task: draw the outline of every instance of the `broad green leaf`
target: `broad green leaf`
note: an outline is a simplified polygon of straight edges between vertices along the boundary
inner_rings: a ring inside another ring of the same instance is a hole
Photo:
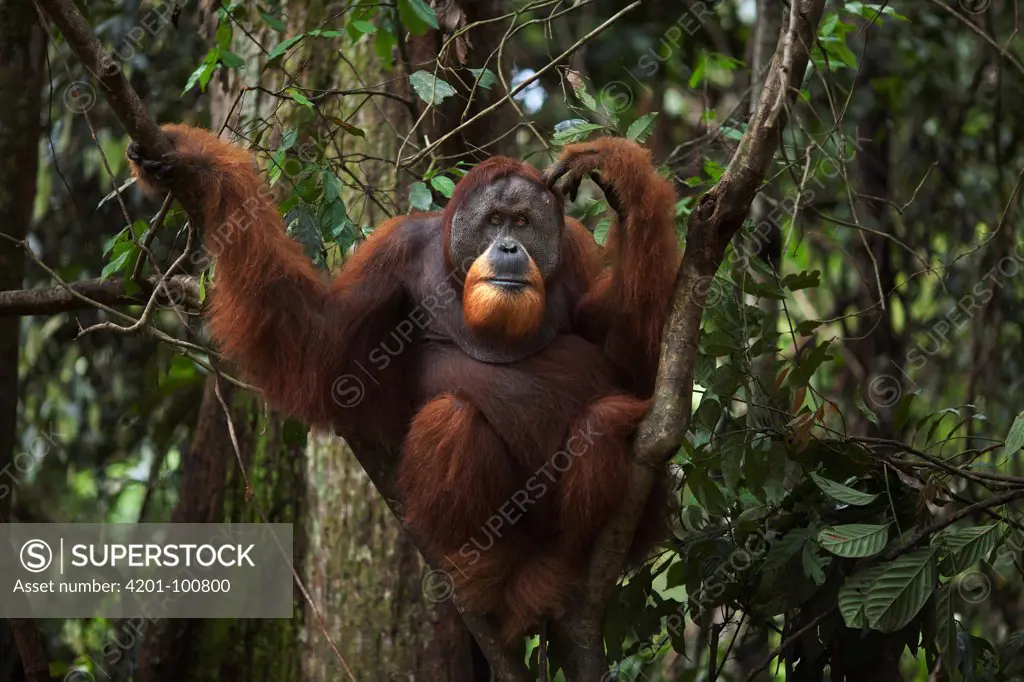
[[[884,570],[875,578],[866,595],[864,613],[871,628],[884,632],[894,632],[904,627],[914,618],[935,590],[938,577],[937,567],[932,549],[924,548],[902,556],[882,566]]]
[[[473,75],[476,83],[476,86],[482,89],[489,90],[497,81],[497,77],[494,72],[486,68],[481,69],[469,69]]]
[[[418,181],[410,184],[409,197],[409,202],[411,207],[417,210],[424,211],[429,211],[432,204],[432,195],[429,189],[425,183]]]
[[[800,322],[799,322],[796,329],[798,334],[802,336],[808,336],[823,323],[819,320],[805,320]]]
[[[598,112],[597,102],[589,93],[585,85],[582,80],[575,80],[573,84],[574,93],[581,103],[590,110],[594,112]]]
[[[122,250],[116,257],[104,266],[101,273],[101,279],[105,280],[112,275],[124,269],[125,265],[132,256],[133,248],[134,244],[128,243],[126,248]],[[115,254],[119,250],[115,248]]]
[[[189,92],[198,83],[204,91],[205,86],[213,72],[213,64],[204,61],[189,77],[182,91],[183,95]],[[215,53],[212,49],[210,53]]]
[[[289,49],[304,38],[306,34],[301,34],[288,39],[287,39],[274,47],[267,55],[267,61],[271,61],[276,58],[281,56],[286,53]]]
[[[829,346],[829,342],[825,341],[816,345],[787,377],[787,381],[790,386],[799,387],[808,385],[811,378],[820,365],[834,357],[828,353]]]
[[[335,173],[325,170],[322,175],[323,179],[324,197],[326,201],[331,202],[335,201],[340,198],[342,190],[342,183]]]
[[[893,422],[894,428],[898,431],[905,425],[910,415],[911,407],[914,402],[921,391],[920,389],[903,394],[899,399],[893,411]]]
[[[281,143],[278,149],[281,150],[287,150],[293,147],[298,138],[298,130],[293,128],[288,130],[283,134]]]
[[[261,18],[273,29],[278,32],[283,32],[286,28],[283,22],[282,22],[276,17],[266,12],[261,11],[260,14]]]
[[[719,129],[723,137],[728,140],[736,142],[741,141],[744,133],[744,129],[739,128],[728,125],[722,125]]]
[[[436,175],[430,181],[432,186],[441,194],[447,198],[451,198],[455,188],[455,183],[449,177],[442,175]]]
[[[804,575],[814,582],[814,584],[819,586],[824,584],[826,577],[824,573],[824,568],[832,561],[831,557],[819,554],[811,543],[805,543],[802,550],[801,561]]]
[[[989,556],[999,539],[1001,530],[999,524],[988,525],[952,530],[948,529],[937,537],[952,553],[956,572],[963,571]]]
[[[361,34],[371,34],[376,33],[377,27],[373,24],[364,20],[355,20],[350,23],[350,26]]]
[[[294,101],[310,109],[314,109],[314,103],[311,101],[303,94],[294,88],[288,88],[286,92]]]
[[[440,104],[444,99],[455,94],[455,90],[445,81],[437,78],[431,73],[420,69],[409,76],[410,83],[419,98],[423,101],[435,106]]]
[[[806,271],[786,275],[782,280],[782,285],[792,291],[820,286],[820,270],[814,270],[812,271]]]
[[[954,600],[953,582],[948,582],[937,591],[935,608],[936,634],[936,643],[938,651],[942,654],[942,666],[947,675],[947,679],[954,679],[953,673],[956,668],[957,648],[957,624],[955,618],[956,604]]]
[[[659,113],[653,112],[645,115],[634,121],[628,128],[625,135],[629,139],[642,143],[646,142],[654,130],[654,122]]]
[[[439,29],[436,12],[422,0],[398,0],[398,7],[400,19],[406,28],[415,35],[424,34],[428,28]]]
[[[1008,669],[1004,672],[1013,673],[1019,673],[1024,671],[1024,628],[1013,631],[1004,641],[1000,649],[1000,661]]]
[[[232,28],[229,21],[225,20],[220,23],[217,28],[215,37],[217,46],[223,50],[226,50],[230,47],[232,38]]]
[[[1024,411],[1017,414],[1006,436],[1004,449],[1006,455],[1012,455],[1019,451],[1024,444]]]
[[[384,60],[385,68],[390,71],[391,70],[389,66],[392,52],[397,44],[397,38],[394,32],[381,25],[375,35],[374,51],[378,58]]]
[[[227,50],[221,50],[220,55],[220,60],[223,65],[228,68],[242,68],[245,64],[244,59],[236,54]]]
[[[561,146],[581,141],[587,138],[592,132],[603,129],[603,126],[575,119],[568,126],[560,127],[562,123],[555,127],[555,133],[552,139],[553,144]]]
[[[877,577],[885,569],[885,565],[877,565],[847,577],[838,593],[837,602],[840,612],[847,627],[860,630],[869,626],[865,613],[866,597],[869,590]]]
[[[818,534],[818,540],[822,547],[828,551],[839,556],[854,558],[868,557],[879,553],[885,546],[888,540],[888,525],[860,524],[847,524],[837,526],[827,527]]]
[[[834,12],[829,12],[819,28],[819,36],[826,37],[831,36],[839,22],[839,15]]]
[[[862,492],[823,477],[811,471],[810,476],[822,491],[841,502],[857,506],[864,506],[870,504],[878,497],[878,494],[871,494]]]

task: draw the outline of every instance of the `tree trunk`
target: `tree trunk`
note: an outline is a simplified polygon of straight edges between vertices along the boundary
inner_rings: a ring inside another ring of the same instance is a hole
[[[35,194],[39,137],[43,58],[45,46],[32,4],[13,0],[0,0],[0,93],[6,104],[0,108],[0,231],[15,239],[25,239],[31,221]],[[13,462],[15,444],[18,392],[18,356],[20,317],[0,318],[0,470]],[[25,264],[25,252],[7,240],[0,237],[0,291],[22,289]],[[12,503],[9,497],[0,501],[0,519],[5,519]]]
[[[45,45],[33,4],[19,0],[0,0],[0,93],[5,103],[0,109],[0,231],[16,239],[25,239],[31,221],[36,188],[43,64]],[[0,678],[5,682],[44,682],[50,678],[44,642],[35,622],[30,620],[0,621]],[[0,318],[0,471],[12,472],[17,436],[16,427],[19,389],[18,374],[20,317]],[[25,258],[21,248],[0,237],[0,291],[21,289],[24,276]],[[13,505],[13,494],[0,497],[0,522],[8,522]]]
[[[357,679],[465,681],[490,679],[487,666],[450,599],[439,603],[422,585],[429,570],[408,536],[345,442],[333,437],[316,437],[308,447],[307,532],[311,544],[306,566],[309,587],[327,623],[327,631]],[[335,73],[336,82],[316,87],[356,88],[388,81],[411,70],[431,70],[443,37],[437,31],[413,38],[405,51],[400,49],[395,73],[385,72],[367,40],[345,53],[355,68]],[[365,138],[345,137],[345,154],[364,152],[375,157],[394,160],[401,144],[388,121],[404,134],[411,122],[409,112],[400,102],[381,98],[372,106],[362,105],[350,120],[348,101],[343,101],[340,116],[367,133]],[[514,142],[514,135],[489,145],[513,124],[511,107],[507,105],[498,114],[450,139],[442,151],[452,164],[457,157],[481,158],[500,152]],[[307,612],[307,638],[311,655],[304,657],[303,682],[326,682],[343,678],[343,671],[324,638],[314,613]],[[486,24],[472,31],[443,61],[448,66],[482,67],[502,33],[500,24]],[[438,3],[442,30],[451,30],[501,13],[501,2],[490,0],[474,3]],[[469,92],[453,82],[459,92],[429,118],[428,138],[435,139],[460,125]],[[362,225],[376,224],[388,216],[370,201],[354,202],[364,196],[354,192],[345,197],[352,217]],[[362,162],[358,170],[367,186],[380,186],[392,168],[384,164]],[[492,101],[496,92],[476,91],[467,118]],[[409,175],[399,175],[398,204],[404,209]],[[398,94],[415,99],[404,78],[394,84]],[[383,461],[394,463],[385,453],[371,453]],[[361,459],[367,462],[367,452],[360,450]],[[486,154],[477,152],[487,144]]]
[[[471,681],[483,673],[474,669],[472,638],[452,604],[431,602],[421,587],[427,568],[414,545],[343,439],[312,435],[307,452],[307,511],[304,528],[311,542],[306,564],[307,584],[326,625],[323,629],[311,608],[306,615],[307,654],[303,658],[303,682],[326,682],[347,678],[324,634],[334,642],[356,679]],[[394,159],[401,143],[394,130],[404,134],[412,124],[410,112],[402,103],[381,97],[363,105],[361,97],[339,100],[340,112],[331,112],[366,132],[366,138],[340,135],[325,147],[348,154],[361,153],[384,159]],[[374,53],[372,43],[364,40],[345,53],[354,68],[342,67],[326,74],[333,82],[315,87],[360,88],[387,82],[406,71],[401,63],[389,74]],[[392,202],[381,200],[390,209],[386,212],[355,189],[344,196],[351,216],[359,225],[375,225],[390,217]],[[389,164],[371,161],[350,167],[368,187],[388,186],[394,170]],[[394,200],[400,212],[405,210],[409,176],[402,173]],[[404,78],[387,85],[403,96],[412,95]],[[387,460],[385,453],[372,453],[370,459]]]
[[[296,570],[301,571],[305,542],[297,522],[303,506],[301,477],[304,473],[304,455],[300,445],[289,445],[283,418],[271,413],[265,421],[262,402],[257,396],[240,394],[226,382],[220,381],[221,396],[229,407],[229,416],[216,395],[217,378],[207,376],[191,445],[183,456],[179,497],[171,516],[173,523],[263,522],[295,524],[294,555]],[[290,621],[233,619],[213,620],[167,619],[152,625],[140,651],[137,679],[143,682],[216,682],[235,679],[262,682],[300,680],[300,630],[304,605],[296,590],[297,613]],[[222,69],[208,86],[212,130],[219,131],[229,123],[236,126],[249,110],[259,109],[259,98],[252,97],[240,107],[234,105],[242,84],[236,73]],[[217,27],[216,4],[206,0],[201,4],[199,15],[204,33],[212,41]],[[228,424],[230,417],[236,433],[241,459],[253,486],[249,488],[237,459]],[[257,63],[254,48],[238,52]],[[269,515],[264,520],[257,510],[260,504]],[[222,135],[227,140],[231,133],[226,129]]]

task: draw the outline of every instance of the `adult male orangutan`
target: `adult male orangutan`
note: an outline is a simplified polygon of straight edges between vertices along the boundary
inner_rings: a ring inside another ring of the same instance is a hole
[[[137,177],[146,187],[192,193],[208,248],[216,260],[215,289],[208,320],[224,353],[276,408],[315,426],[403,447],[397,480],[406,524],[455,580],[457,601],[465,608],[494,615],[509,641],[560,615],[583,569],[587,551],[619,502],[627,485],[629,440],[652,394],[662,331],[680,258],[674,223],[675,189],[653,169],[648,152],[631,141],[609,137],[569,146],[545,176],[523,162],[497,157],[482,163],[460,180],[444,212],[410,214],[385,221],[352,253],[332,284],[327,284],[286,230],[250,154],[208,132],[182,125],[168,125],[175,151],[156,159],[134,144],[127,151]],[[566,216],[558,181],[571,197],[588,174],[598,182],[618,217],[602,249],[580,223]],[[635,546],[637,556],[648,550],[662,528],[664,495],[654,495]]]

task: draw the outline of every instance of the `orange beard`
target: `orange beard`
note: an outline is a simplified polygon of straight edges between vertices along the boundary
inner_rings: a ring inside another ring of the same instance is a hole
[[[496,275],[485,257],[481,256],[474,261],[466,276],[463,299],[463,308],[466,321],[471,330],[481,335],[500,338],[509,341],[522,341],[538,330],[544,318],[545,308],[544,282],[537,267],[531,258],[529,262],[528,285],[518,289],[508,289],[486,281]]]

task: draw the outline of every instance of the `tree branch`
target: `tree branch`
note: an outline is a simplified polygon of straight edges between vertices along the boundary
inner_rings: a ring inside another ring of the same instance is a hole
[[[39,4],[60,30],[68,44],[102,90],[107,101],[131,138],[137,142],[152,155],[159,155],[171,151],[172,147],[166,137],[151,118],[137,94],[128,82],[118,61],[108,52],[104,51],[91,27],[73,2],[62,0],[37,0]]]
[[[682,442],[690,425],[694,368],[696,363],[701,319],[710,283],[723,259],[727,245],[740,228],[771,165],[790,106],[801,86],[826,0],[800,0],[792,3],[788,22],[783,28],[752,119],[725,173],[710,191],[702,196],[688,223],[686,248],[663,337],[653,405],[639,427],[634,444],[629,485],[621,507],[603,531],[590,558],[584,595],[563,623],[564,637],[571,646],[569,667],[574,680],[600,679],[607,671],[603,645],[604,609],[624,568],[626,558],[644,508],[657,477]]]
[[[146,305],[150,293],[159,283],[160,277],[151,277],[141,281],[149,287],[132,294],[127,292],[124,280],[108,280],[94,279],[71,283],[67,287],[61,286],[24,290],[0,291],[0,318],[36,315],[51,315],[65,312],[90,309],[99,304],[111,306]],[[198,282],[192,276],[179,275],[168,278],[166,282],[168,304],[181,305],[198,310],[201,306]]]

